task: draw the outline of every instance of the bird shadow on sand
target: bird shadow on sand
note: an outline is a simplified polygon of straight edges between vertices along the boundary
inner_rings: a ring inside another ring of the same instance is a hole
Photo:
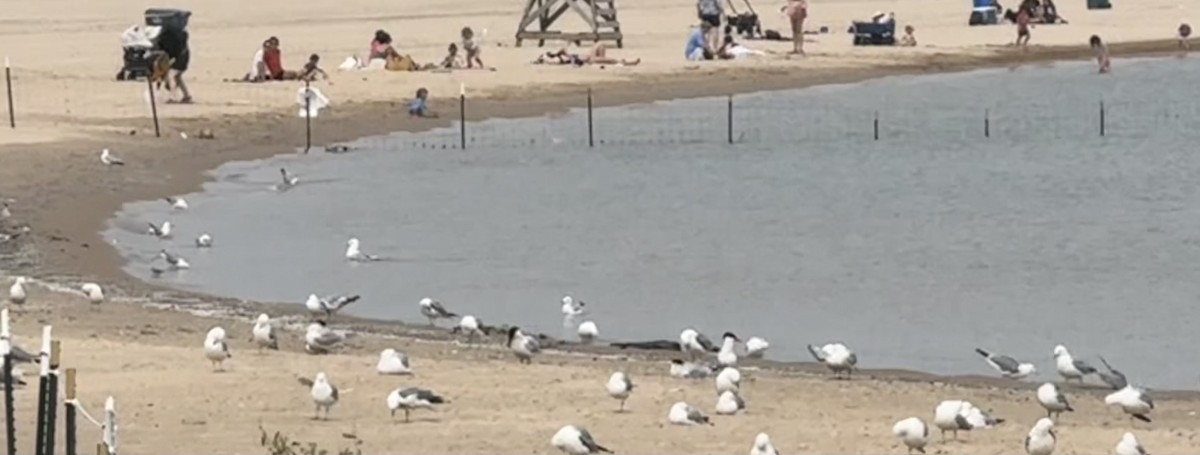
[[[400,425],[407,425],[423,423],[440,423],[443,421],[439,418],[435,417],[427,417],[421,418],[419,417],[415,417],[406,422],[404,419],[396,419],[393,424]]]

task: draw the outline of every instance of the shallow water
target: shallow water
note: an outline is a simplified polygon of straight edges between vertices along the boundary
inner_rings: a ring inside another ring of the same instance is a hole
[[[858,84],[738,96],[734,117],[736,145],[726,145],[726,99],[691,100],[595,111],[599,146],[588,150],[583,111],[548,119],[500,120],[471,124],[468,151],[439,148],[457,142],[457,129],[363,139],[365,150],[343,155],[292,156],[223,165],[201,194],[186,195],[193,209],[173,215],[161,200],[126,204],[105,233],[128,259],[127,271],[147,277],[152,256],[163,246],[188,258],[194,268],[154,279],[182,288],[256,300],[302,302],[307,294],[360,293],[364,299],[349,310],[352,314],[423,322],[415,303],[423,296],[437,297],[451,310],[562,335],[559,297],[568,293],[587,302],[604,339],[676,339],[680,330],[693,325],[715,338],[723,331],[768,338],[775,359],[806,359],[804,344],[840,340],[857,350],[862,366],[911,368],[941,373],[991,373],[972,348],[982,347],[1037,363],[1042,380],[1054,377],[1051,349],[1061,342],[1092,363],[1099,353],[1139,383],[1156,387],[1193,388],[1200,371],[1173,358],[1200,355],[1195,333],[1200,282],[1192,277],[1200,258],[1200,208],[1196,201],[1200,115],[1187,74],[1200,72],[1200,60],[1120,60],[1114,76],[1096,76],[1092,65],[1078,63],[936,76],[890,78]],[[349,265],[342,256],[347,237],[361,237],[365,249],[393,260]],[[176,240],[160,241],[144,234],[144,221],[177,223]],[[286,193],[271,190],[282,165],[303,181]],[[214,235],[216,247],[197,251],[190,241],[202,231]],[[1106,104],[1106,137],[1099,137],[1099,100]],[[874,112],[879,111],[881,141],[872,141]],[[991,138],[982,137],[986,110]]]

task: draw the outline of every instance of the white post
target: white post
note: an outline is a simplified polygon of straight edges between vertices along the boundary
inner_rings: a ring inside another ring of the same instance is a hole
[[[109,454],[114,455],[118,454],[117,447],[118,440],[117,435],[118,426],[115,400],[111,395],[106,399],[105,406],[105,420],[103,426],[103,433],[102,438],[104,443],[108,446]]]
[[[8,56],[6,56],[4,61],[5,63],[4,65],[6,69],[9,68],[10,68],[10,61]]]
[[[9,308],[4,308],[0,310],[0,356],[7,355],[11,352],[11,341]]]
[[[460,94],[461,96],[465,96],[465,83],[460,83]]]
[[[40,354],[40,376],[48,376],[50,372],[50,358],[51,350],[52,326],[47,325],[43,327],[42,342],[42,346]]]

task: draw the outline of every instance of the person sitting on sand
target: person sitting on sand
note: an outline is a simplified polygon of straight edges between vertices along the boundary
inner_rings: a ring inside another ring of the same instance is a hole
[[[466,55],[466,68],[473,68],[486,69],[481,59],[481,49],[475,39],[473,30],[469,27],[464,27],[461,32],[462,42],[462,49]]]
[[[693,61],[712,60],[714,56],[713,50],[709,48],[705,37],[709,32],[712,26],[706,22],[701,22],[700,26],[692,30],[685,47],[685,59],[689,61]]]
[[[327,81],[329,80],[329,76],[324,70],[319,67],[320,58],[318,54],[311,54],[308,61],[301,72],[298,76],[298,79],[311,82],[316,81],[318,76]]]
[[[1185,23],[1181,23],[1177,30],[1178,36],[1178,47],[1186,53],[1190,50],[1190,37],[1192,30],[1189,24]]]
[[[914,34],[915,28],[910,25],[906,25],[904,30],[904,34],[901,38],[899,42],[899,46],[904,47],[917,47],[917,41]]]
[[[1096,57],[1100,75],[1111,72],[1111,64],[1107,47],[1098,35],[1091,35],[1089,42],[1090,46]]]
[[[448,54],[438,66],[442,69],[459,69],[465,67],[464,61],[460,55],[458,46],[454,43],[450,43],[448,47]]]
[[[437,114],[428,110],[427,104],[428,90],[422,87],[417,90],[416,95],[410,102],[408,108],[409,115],[413,117],[432,118],[438,118]]]
[[[612,65],[635,66],[640,63],[640,59],[630,60],[612,58],[607,56],[607,46],[602,43],[596,43],[593,47],[588,55],[582,55],[575,53],[570,53],[565,47],[555,52],[548,52],[543,56],[541,56],[534,62],[540,64],[552,63],[562,65],[569,65],[580,66],[596,64],[601,65]]]
[[[282,63],[282,53],[280,47],[280,40],[273,36],[268,39],[268,44],[263,50],[263,64],[265,67],[267,80],[286,80],[288,75],[284,69]]]
[[[735,41],[732,35],[724,35],[723,43],[717,54],[718,58],[727,60],[730,59],[740,59],[749,57],[766,55],[765,52],[748,48]]]
[[[1055,24],[1059,23],[1063,24],[1067,24],[1066,20],[1058,14],[1057,8],[1053,0],[1043,0],[1041,7],[1040,23]]]
[[[241,80],[245,82],[262,82],[268,79],[269,75],[265,64],[264,57],[266,50],[270,48],[272,40],[268,39],[263,41],[262,45],[253,56],[251,70]]]

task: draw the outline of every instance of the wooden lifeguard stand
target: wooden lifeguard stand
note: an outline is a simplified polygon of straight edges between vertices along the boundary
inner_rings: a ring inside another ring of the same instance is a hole
[[[538,40],[538,47],[543,46],[546,40],[558,40],[571,42],[590,41],[615,41],[618,47],[623,47],[623,40],[614,0],[528,0],[516,36],[516,46],[520,47],[523,40]],[[549,30],[551,26],[569,10],[574,10],[590,28],[590,32],[566,33],[556,30]],[[528,30],[535,22],[539,25],[537,30]]]

